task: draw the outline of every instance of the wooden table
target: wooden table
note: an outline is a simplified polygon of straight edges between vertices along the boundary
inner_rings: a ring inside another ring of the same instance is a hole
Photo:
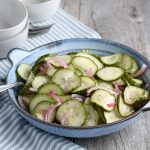
[[[97,31],[104,39],[108,39],[122,43],[132,47],[150,59],[150,0],[62,0],[61,7],[68,12],[74,16],[82,22],[91,28]],[[139,121],[128,127],[116,133],[109,135],[97,138],[83,139],[71,139],[76,143],[90,150],[150,150],[150,112],[146,112],[139,120]]]

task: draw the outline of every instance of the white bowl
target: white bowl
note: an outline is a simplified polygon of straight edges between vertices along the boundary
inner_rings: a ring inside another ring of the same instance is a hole
[[[28,13],[26,7],[20,2],[16,0],[0,0],[0,40],[3,39],[13,36],[14,36],[22,31],[25,27],[27,23],[28,19]]]
[[[19,0],[27,7],[29,15],[29,20],[30,22],[41,21],[49,18],[54,15],[58,8],[60,3],[60,0]]]
[[[9,51],[14,48],[19,48],[27,41],[28,35],[29,24],[27,23],[25,27],[21,32],[14,36],[10,37],[5,40],[0,40],[0,56],[2,57],[6,57]]]

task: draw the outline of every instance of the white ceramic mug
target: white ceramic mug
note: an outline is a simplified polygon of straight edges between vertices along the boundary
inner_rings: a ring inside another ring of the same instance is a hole
[[[41,21],[49,18],[53,16],[56,12],[59,6],[60,2],[60,0],[19,0],[27,7],[29,15],[29,20],[30,22]]]

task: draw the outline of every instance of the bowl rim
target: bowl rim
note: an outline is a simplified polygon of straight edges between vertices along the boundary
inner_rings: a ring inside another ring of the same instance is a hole
[[[52,2],[53,1],[59,1],[59,4],[61,0],[47,0],[43,2],[35,3],[27,3],[25,2],[24,4],[24,0],[18,0],[21,2],[26,6],[29,7],[36,6],[40,6],[48,4]]]
[[[19,31],[19,33],[15,35],[2,40],[0,38],[0,45],[8,42],[17,38],[18,38],[27,31],[28,33],[29,23],[30,22],[27,22],[24,28],[23,27],[23,31],[22,29],[20,33]],[[11,49],[10,51],[12,51]]]
[[[101,124],[96,126],[80,127],[74,126],[67,126],[59,124],[46,122],[39,119],[33,116],[29,113],[16,104],[13,100],[11,100],[12,104],[16,107],[15,108],[26,116],[42,124],[43,124],[55,127],[66,129],[83,130],[90,129],[103,128],[108,127],[122,123],[127,121],[135,117],[144,111],[142,110],[149,102],[149,101],[141,108],[140,109],[129,116],[128,117],[115,122],[105,124]],[[31,53],[33,50],[33,53],[30,54],[26,57],[22,59],[24,59],[28,57],[30,57],[30,55],[32,55],[38,51],[38,49],[43,47],[50,46],[48,47],[53,46],[58,44],[56,43],[61,43],[68,42],[74,40],[87,41],[91,40],[95,42],[102,42],[107,43],[112,45],[121,47],[126,48],[126,50],[135,55],[145,60],[148,65],[148,68],[150,68],[150,63],[146,57],[145,57],[137,51],[130,47],[124,44],[117,42],[109,40],[104,39],[90,38],[72,38],[70,39],[65,39],[52,42],[39,46],[31,50]],[[9,71],[6,77],[6,83],[8,83],[8,78],[10,70],[14,67],[13,63],[9,57],[11,53],[12,52],[16,49],[16,48],[9,51],[8,56],[7,56],[9,60],[12,64],[12,66]],[[8,93],[11,99],[13,99],[12,95],[11,97],[10,89],[9,88]],[[27,51],[26,50],[18,48],[19,49],[23,51]],[[1,58],[0,60],[5,59],[7,58]],[[35,49],[35,52],[34,51]],[[15,99],[16,101],[16,98]]]
[[[24,17],[22,19],[19,23],[14,26],[8,28],[0,29],[0,33],[3,32],[1,33],[12,31],[10,30],[15,30],[25,22],[25,26],[27,24],[26,23],[28,20],[28,13],[27,9],[21,2],[17,0],[18,1],[13,1],[14,3],[18,3],[22,8],[23,10],[24,8],[25,13]],[[22,27],[23,29],[24,27],[24,26]],[[7,1],[6,0],[6,2],[7,2]]]

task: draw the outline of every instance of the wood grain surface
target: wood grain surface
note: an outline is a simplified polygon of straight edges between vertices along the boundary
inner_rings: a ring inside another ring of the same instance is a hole
[[[104,39],[108,39],[122,43],[123,43],[135,49],[141,53],[145,56],[150,59],[150,0],[62,0],[61,7],[68,12],[74,16],[89,27],[97,31]],[[130,126],[116,133],[109,135],[97,138],[83,139],[71,139],[71,140],[89,150],[150,150],[150,112],[146,112],[137,122]]]

